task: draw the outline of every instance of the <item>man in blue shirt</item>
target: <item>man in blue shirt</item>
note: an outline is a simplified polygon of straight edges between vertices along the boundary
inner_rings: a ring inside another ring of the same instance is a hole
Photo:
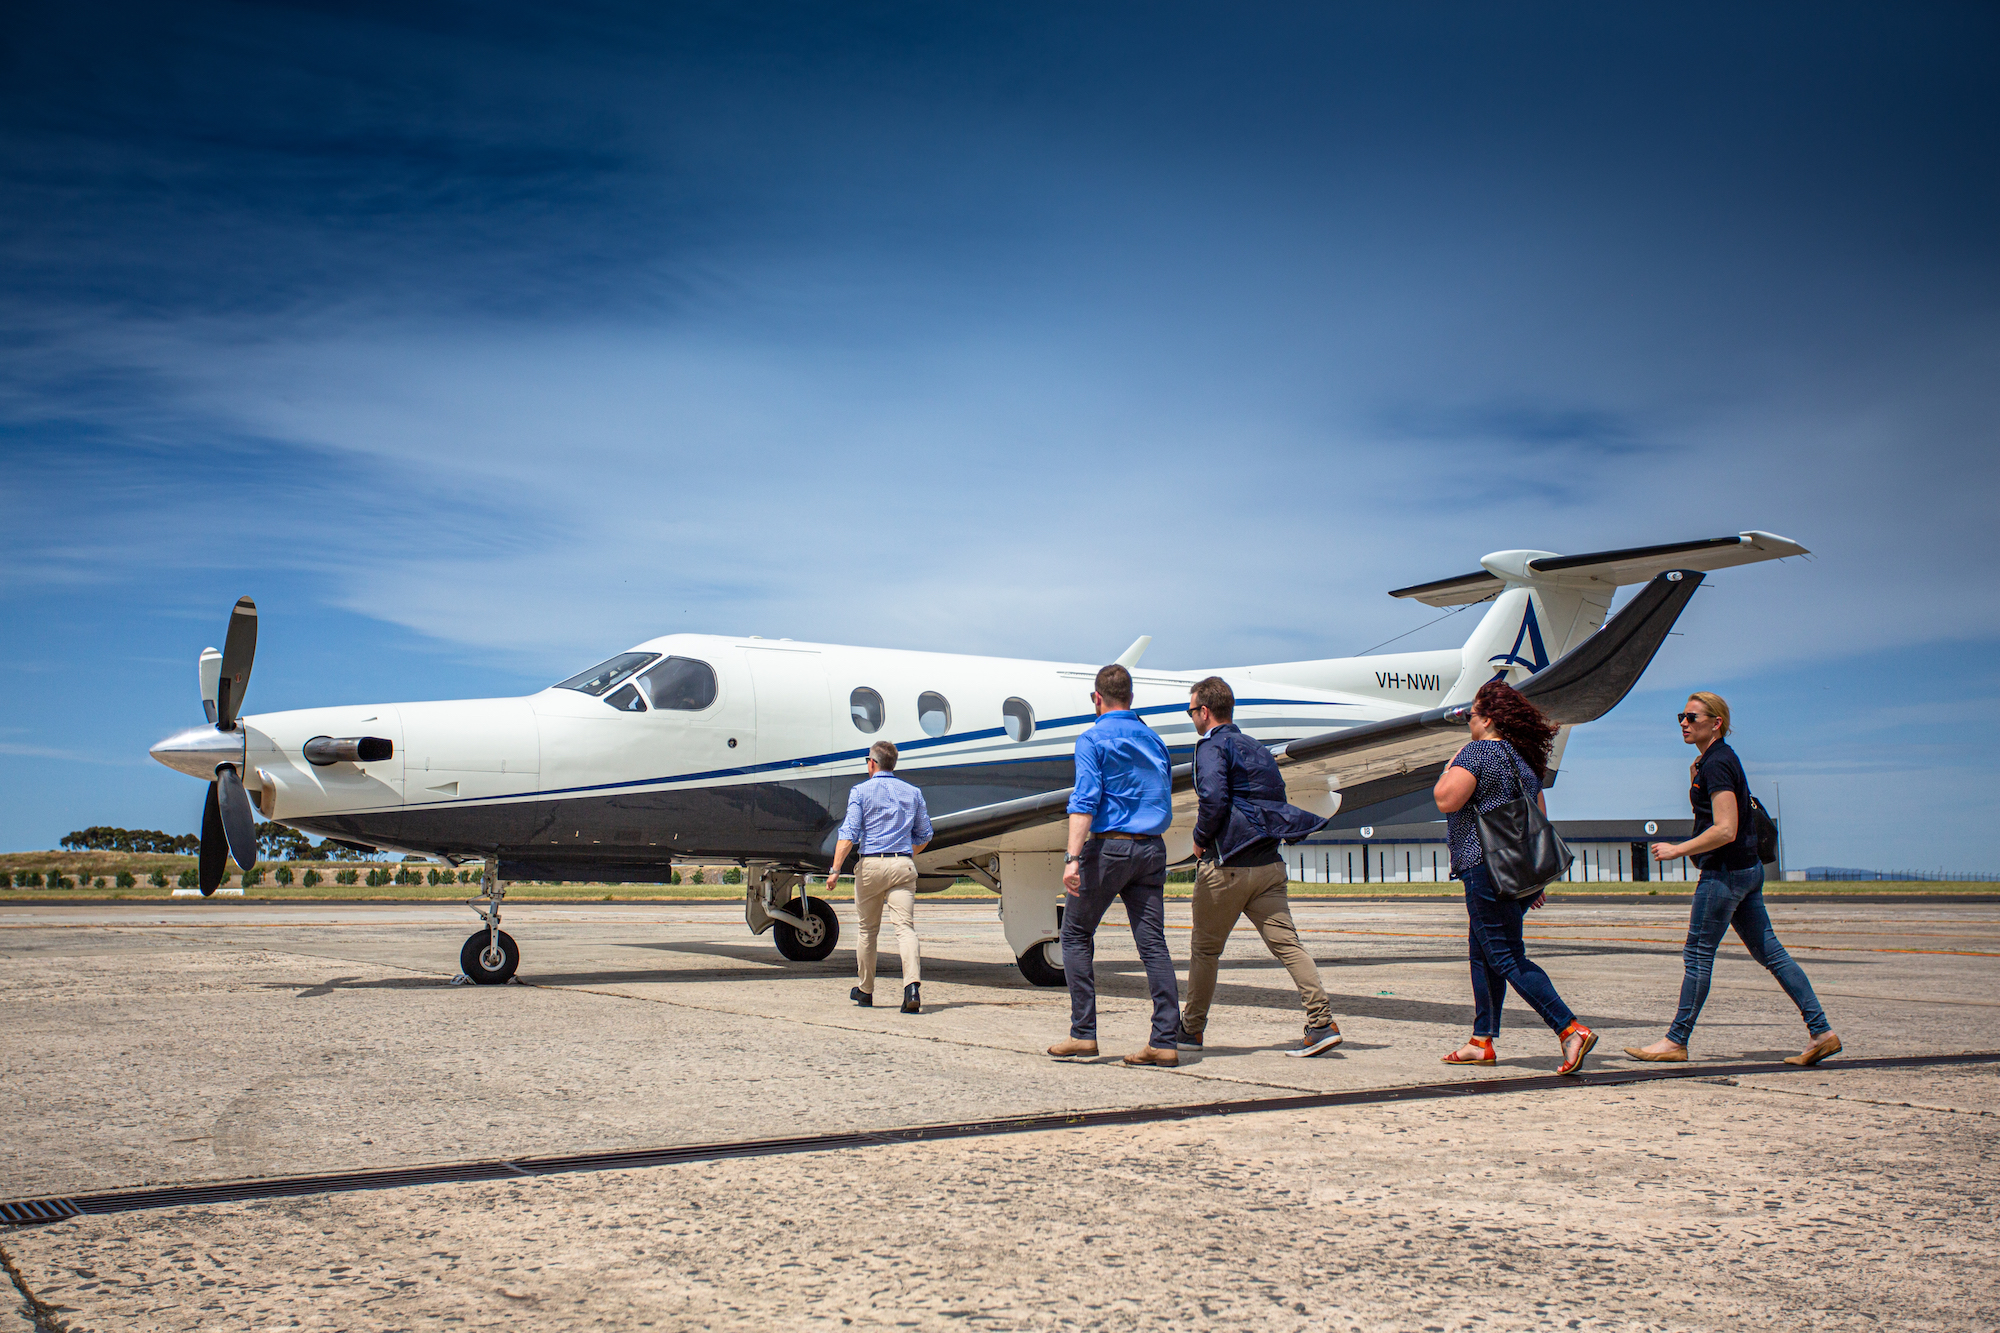
[[[1133,689],[1129,671],[1116,663],[1098,672],[1092,699],[1099,720],[1077,739],[1064,882],[1067,891],[1061,933],[1066,979],[1072,1002],[1071,1037],[1048,1048],[1058,1058],[1089,1058],[1098,1055],[1093,936],[1112,900],[1122,899],[1147,977],[1153,1008],[1151,1036],[1143,1049],[1123,1059],[1127,1066],[1177,1066],[1179,1018],[1177,981],[1164,936],[1165,831],[1171,822],[1171,765],[1166,746],[1132,709]]]
[[[898,760],[897,746],[886,740],[872,744],[867,765],[869,777],[851,790],[828,878],[831,887],[850,850],[859,848],[855,877],[855,901],[861,936],[856,950],[859,981],[849,995],[857,1005],[872,1007],[879,931],[885,902],[896,934],[905,984],[901,1013],[920,1013],[920,948],[914,926],[915,852],[921,852],[934,835],[921,790],[892,775]]]

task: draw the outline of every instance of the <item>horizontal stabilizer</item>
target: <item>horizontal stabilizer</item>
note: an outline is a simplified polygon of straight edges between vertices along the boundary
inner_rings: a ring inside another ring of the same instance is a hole
[[[1567,556],[1544,553],[1524,562],[1529,581],[1623,586],[1644,582],[1672,569],[1710,571],[1761,561],[1808,554],[1807,549],[1790,539],[1755,530],[1726,537]],[[1392,597],[1411,598],[1439,608],[1483,602],[1501,592],[1506,581],[1488,568],[1471,573],[1391,591]]]

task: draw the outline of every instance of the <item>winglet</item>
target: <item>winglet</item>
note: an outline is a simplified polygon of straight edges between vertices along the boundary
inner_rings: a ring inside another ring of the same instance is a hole
[[[1129,670],[1136,667],[1152,640],[1150,635],[1141,635],[1115,660],[1115,664],[1125,667]]]

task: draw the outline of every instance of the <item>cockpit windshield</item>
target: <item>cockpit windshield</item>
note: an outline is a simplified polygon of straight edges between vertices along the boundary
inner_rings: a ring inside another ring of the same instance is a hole
[[[601,696],[636,672],[659,658],[659,653],[623,653],[584,672],[558,683],[554,688],[572,689],[595,696]]]

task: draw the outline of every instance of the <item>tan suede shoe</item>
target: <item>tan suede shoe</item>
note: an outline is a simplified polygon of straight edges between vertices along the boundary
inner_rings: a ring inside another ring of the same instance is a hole
[[[1066,1038],[1049,1047],[1047,1052],[1050,1056],[1058,1058],[1094,1058],[1100,1053],[1096,1041],[1071,1038]]]
[[[1784,1062],[1798,1066],[1813,1066],[1829,1056],[1839,1053],[1844,1048],[1837,1034],[1830,1031],[1813,1040],[1803,1051],[1796,1055],[1784,1057]]]
[[[1179,1062],[1177,1049],[1159,1049],[1148,1046],[1139,1051],[1123,1057],[1123,1064],[1127,1066],[1154,1066],[1170,1068],[1177,1067]]]
[[[1635,1060],[1649,1062],[1685,1062],[1688,1058],[1687,1047],[1676,1047],[1663,1052],[1654,1052],[1639,1048],[1625,1048],[1626,1055]]]

